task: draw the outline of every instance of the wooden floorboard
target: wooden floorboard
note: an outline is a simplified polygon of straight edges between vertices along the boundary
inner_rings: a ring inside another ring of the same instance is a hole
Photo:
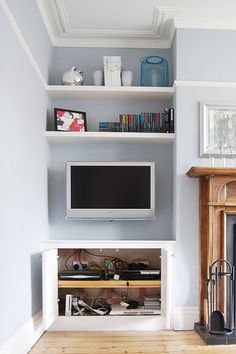
[[[236,345],[224,346],[207,346],[194,331],[156,331],[132,332],[122,331],[120,332],[45,332],[28,354],[56,354],[60,353],[71,354],[145,354],[151,353],[164,354],[193,354],[236,353]]]

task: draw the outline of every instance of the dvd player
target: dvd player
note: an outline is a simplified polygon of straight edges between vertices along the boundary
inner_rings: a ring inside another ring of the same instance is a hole
[[[127,316],[146,315],[159,315],[161,314],[161,310],[159,309],[147,309],[144,307],[143,306],[136,309],[127,309],[126,307],[119,305],[112,305],[112,308],[109,314],[109,315],[114,316],[126,315]]]
[[[121,279],[124,280],[156,280],[160,279],[160,270],[158,269],[146,269],[144,270],[122,270],[121,275]]]
[[[58,276],[59,280],[98,280],[102,279],[102,275],[100,271],[93,271],[83,270],[77,271],[71,270],[73,271],[65,271],[59,272]]]

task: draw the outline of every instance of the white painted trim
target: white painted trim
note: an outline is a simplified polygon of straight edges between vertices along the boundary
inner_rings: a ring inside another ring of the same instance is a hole
[[[160,144],[172,144],[175,138],[175,134],[171,133],[165,134],[167,133],[147,133],[115,132],[105,132],[107,133],[99,132],[82,132],[79,134],[75,132],[67,132],[67,135],[63,132],[55,131],[47,131],[44,133],[47,140],[51,143],[73,143],[71,142],[79,143],[77,142],[86,143],[113,143],[117,142],[120,143],[125,142],[129,143]]]
[[[55,6],[57,13],[58,14],[54,13],[54,18],[58,17],[60,20],[62,25],[61,31],[59,31],[59,35],[63,35],[63,37],[81,36],[86,38],[89,37],[95,38],[97,37],[108,38],[106,37],[118,38],[122,37],[122,39],[129,37],[135,38],[158,39],[166,24],[162,21],[165,19],[165,14],[156,7],[154,7],[153,12],[153,19],[151,27],[151,30],[125,30],[119,29],[121,30],[107,29],[106,30],[100,29],[72,29],[70,26],[68,17],[65,10],[65,6],[62,0],[54,0]]]
[[[45,89],[47,88],[47,83],[37,63],[24,38],[15,20],[12,15],[10,10],[5,1],[6,0],[0,0],[0,7],[5,15],[9,23],[19,42],[30,62],[32,66],[40,80]]]
[[[104,48],[155,48],[170,49],[170,39],[163,40],[146,38],[147,39],[133,38],[92,38],[76,38],[70,37],[64,38],[57,36],[52,39],[52,42],[55,47],[82,47],[87,48],[85,47]]]
[[[108,30],[80,29],[73,30],[70,26],[68,18],[62,0],[53,0],[49,2],[45,0],[37,0],[42,16],[51,39],[54,46],[59,46],[66,47],[70,46],[77,47],[108,47],[151,48],[170,48],[173,40],[173,34],[176,28],[213,29],[217,29],[236,30],[236,24],[235,20],[236,12],[235,10],[231,8],[220,8],[216,6],[213,9],[208,7],[199,7],[199,5],[189,7],[181,6],[163,6],[160,4],[154,8],[152,27],[151,31],[125,31]]]
[[[197,307],[176,307],[174,312],[173,321],[173,326],[174,330],[191,330],[194,328],[194,324],[195,322],[199,322],[199,308]]]
[[[85,248],[108,249],[112,248],[123,249],[127,248],[138,249],[144,249],[162,248],[168,250],[171,254],[174,253],[174,248],[176,241],[168,240],[167,241],[163,240],[157,241],[159,240],[148,240],[144,241],[140,240],[47,240],[43,242],[43,250],[46,250],[54,248],[66,248],[64,249],[71,248]]]
[[[236,88],[236,82],[230,82],[206,81],[200,81],[182,80],[175,80],[174,83],[174,88],[179,87],[213,87],[218,88],[216,87],[229,88]]]
[[[58,19],[56,22],[55,27],[57,26],[57,28],[52,28],[51,24],[53,20],[53,18],[49,15],[51,14],[50,9],[50,7],[55,6],[54,2],[50,2],[48,1],[44,3],[44,7],[43,4],[43,0],[36,0],[36,2],[40,12],[45,25],[45,27],[49,35],[51,42],[53,46],[55,45],[54,42],[55,34],[58,28],[59,32],[61,29],[61,25]],[[53,10],[54,12],[57,10]]]
[[[105,47],[128,48],[170,48],[173,37],[173,21],[162,11],[158,7],[154,7],[153,12],[153,19],[151,27],[151,30],[135,30],[131,31],[127,30],[115,30],[109,29],[103,30],[89,29],[72,29],[70,26],[68,17],[62,0],[48,2],[44,0],[36,0],[44,22],[53,45],[57,47]]]
[[[176,29],[174,22],[174,20],[173,19],[169,19],[168,37],[167,42],[168,40],[168,47],[166,48],[171,48],[175,33]]]
[[[15,353],[20,354],[26,354],[32,347],[44,332],[43,327],[42,311],[39,311],[10,337],[0,346],[0,354],[11,354]]]
[[[59,316],[54,322],[48,330],[49,331],[137,331],[158,330],[162,330],[169,329],[166,325],[166,320],[165,316],[155,315],[157,316],[106,316],[104,319],[104,316],[83,316],[83,318],[78,318],[78,316]]]
[[[217,6],[214,8],[193,6],[191,7],[185,7],[181,6],[176,7],[172,6],[159,6],[160,10],[162,10],[168,17],[173,19],[175,24],[175,28],[184,28],[207,29],[222,29],[229,30],[236,29],[236,24],[235,20],[236,12],[230,8],[224,7],[224,9],[217,8]]]

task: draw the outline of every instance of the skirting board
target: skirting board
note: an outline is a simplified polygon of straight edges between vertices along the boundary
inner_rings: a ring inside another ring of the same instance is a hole
[[[106,316],[105,320],[103,316],[83,316],[81,319],[76,316],[59,316],[50,327],[47,331],[130,331],[137,331],[160,330],[167,329],[165,321],[164,316],[155,315],[157,316]]]
[[[174,313],[173,320],[173,324],[174,330],[190,330],[194,329],[194,324],[195,322],[199,322],[199,308],[197,307],[176,307]]]
[[[11,354],[15,353],[20,354],[27,354],[28,352],[44,332],[43,325],[42,313],[43,312],[39,311],[28,321],[20,328],[18,329],[16,333],[7,339],[0,347],[0,354]]]

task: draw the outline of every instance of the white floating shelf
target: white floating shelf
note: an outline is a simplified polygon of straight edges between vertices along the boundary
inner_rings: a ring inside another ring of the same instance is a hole
[[[129,86],[131,87],[123,86],[75,86],[55,85],[47,86],[47,91],[50,98],[57,99],[137,99],[146,100],[167,99],[171,99],[174,94],[174,87],[151,87]]]
[[[100,143],[98,142],[105,143],[111,143],[128,142],[133,143],[131,142],[144,143],[156,143],[171,144],[174,140],[176,134],[168,133],[126,133],[120,132],[122,133],[114,132],[80,132],[82,133],[73,132],[45,131],[45,136],[50,143],[74,143],[78,142],[85,143]]]

